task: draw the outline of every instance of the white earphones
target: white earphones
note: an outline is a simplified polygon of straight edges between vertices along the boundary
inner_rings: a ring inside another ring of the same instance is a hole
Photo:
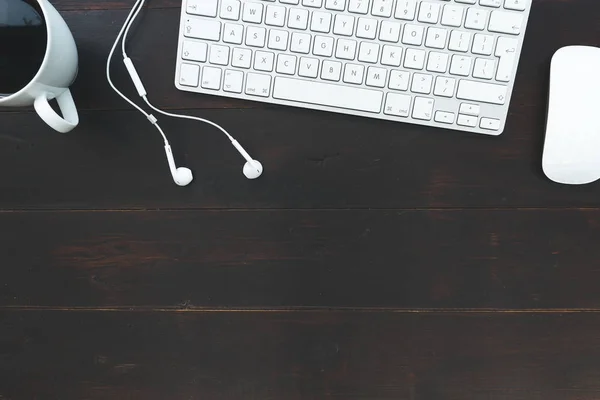
[[[263,169],[262,164],[257,160],[252,158],[240,144],[224,129],[220,126],[210,121],[198,117],[169,113],[161,110],[152,105],[147,98],[147,93],[137,72],[131,59],[127,56],[125,46],[129,30],[137,16],[143,7],[145,0],[137,0],[129,14],[115,41],[107,59],[106,72],[108,81],[113,90],[145,116],[157,129],[163,138],[165,151],[168,163],[174,182],[179,186],[187,186],[193,179],[193,175],[190,169],[176,166],[170,145],[164,133],[158,124],[156,119],[153,115],[148,113],[128,98],[115,87],[110,76],[110,66],[112,57],[120,39],[123,35],[122,46],[123,60],[129,74],[139,95],[151,109],[164,115],[179,118],[195,120],[209,124],[223,132],[246,161],[243,167],[243,174],[249,179],[255,179],[261,176]]]
[[[193,175],[190,169],[185,167],[176,167],[170,145],[166,144],[164,147],[172,176],[175,183],[180,186],[187,186],[193,179]]]

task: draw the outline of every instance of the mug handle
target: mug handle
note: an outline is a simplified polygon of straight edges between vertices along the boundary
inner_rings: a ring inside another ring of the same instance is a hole
[[[57,131],[63,133],[67,133],[76,127],[79,122],[79,117],[73,98],[69,89],[67,89],[56,98],[57,102],[63,116],[59,116],[51,107],[48,100],[48,94],[47,92],[40,95],[34,100],[34,107],[39,116],[51,127]]]

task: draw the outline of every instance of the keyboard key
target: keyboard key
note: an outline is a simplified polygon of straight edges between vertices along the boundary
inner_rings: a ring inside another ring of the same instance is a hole
[[[434,99],[419,97],[415,97],[414,103],[412,117],[416,119],[425,120],[431,120],[432,118],[434,103]]]
[[[207,49],[208,47],[206,43],[202,42],[196,42],[184,40],[183,44],[182,53],[182,58],[186,60],[196,61],[201,62],[205,62],[207,59]]]
[[[400,47],[388,45],[384,45],[382,50],[381,65],[395,66],[396,67],[400,66],[402,54],[402,48]]]
[[[449,98],[454,96],[455,87],[456,85],[456,81],[454,78],[444,77],[439,76],[436,79],[434,90],[434,95],[443,97],[447,97]]]
[[[211,64],[222,65],[224,66],[229,64],[229,47],[214,44],[210,46],[210,52],[209,61]]]
[[[501,6],[503,1],[504,0],[480,0],[479,3],[482,6],[495,7],[497,8]]]
[[[373,67],[368,67],[367,73],[366,84],[368,86],[383,88],[385,86],[387,75],[387,70],[383,68]]]
[[[272,29],[269,32],[269,38],[267,46],[270,49],[285,51],[287,48],[288,37],[289,33],[286,31]]]
[[[433,81],[433,76],[426,74],[415,73],[413,77],[412,85],[410,90],[415,93],[430,94]]]
[[[480,113],[480,106],[476,104],[466,103],[462,103],[460,106],[459,113],[462,114],[478,116]]]
[[[390,73],[390,78],[388,86],[391,89],[404,91],[408,90],[410,78],[410,73],[406,71],[392,70]]]
[[[480,9],[472,8],[468,8],[465,24],[465,28],[470,29],[482,30],[485,29],[485,24],[487,20],[488,11]]]
[[[201,87],[206,89],[219,90],[221,83],[221,74],[222,72],[220,68],[212,67],[204,67],[202,70]]]
[[[387,17],[391,17],[394,4],[394,0],[374,0],[371,14],[375,16]]]
[[[245,2],[244,7],[242,19],[245,22],[257,23],[259,24],[262,22],[263,4],[259,3],[251,2]]]
[[[520,34],[523,21],[523,15],[519,13],[494,10],[491,14],[489,22],[488,30],[491,32],[507,33],[508,34],[516,35]]]
[[[491,55],[493,50],[494,42],[494,37],[490,35],[479,34],[475,34],[472,49],[473,54],[486,55]]]
[[[493,84],[467,80],[460,80],[456,97],[460,99],[496,104],[504,104],[507,96],[507,87],[502,85]]]
[[[400,36],[401,24],[397,22],[389,21],[382,21],[379,36],[379,40],[384,41],[396,43],[399,41]]]
[[[455,30],[451,32],[450,39],[448,47],[450,50],[464,52],[468,52],[471,37],[471,33],[467,32],[463,32]]]
[[[334,39],[333,37],[319,36],[315,36],[313,50],[313,54],[321,56],[330,57],[333,55]]]
[[[341,62],[325,60],[322,67],[321,78],[325,80],[334,81],[339,81],[341,76],[342,64]]]
[[[404,67],[411,69],[423,69],[425,64],[426,51],[422,50],[408,48],[405,53]]]
[[[217,15],[218,0],[187,0],[187,6],[186,10],[188,14],[198,15],[212,17],[216,17]]]
[[[420,5],[418,17],[418,21],[421,22],[435,24],[439,21],[440,7],[440,3],[422,2]]]
[[[271,80],[271,76],[269,75],[254,73],[248,73],[246,77],[246,84],[245,93],[249,95],[264,97],[268,97],[270,94]]]
[[[312,13],[311,24],[311,31],[325,33],[329,33],[331,24],[332,15],[329,13],[316,11]]]
[[[496,65],[496,60],[492,60],[477,58],[475,61],[473,72],[473,77],[483,79],[491,79],[494,77],[494,73]]]
[[[228,43],[237,44],[241,44],[243,40],[243,25],[228,23],[226,23],[224,27],[223,42]]]
[[[254,69],[260,71],[271,72],[273,69],[274,61],[274,57],[275,57],[274,53],[262,51],[256,51],[254,59]]]
[[[308,54],[310,52],[311,38],[309,34],[293,32],[292,36],[290,48],[292,52]]]
[[[335,18],[333,33],[337,35],[352,36],[354,31],[354,17],[351,16],[338,14]]]
[[[375,39],[377,30],[377,20],[368,18],[359,18],[357,26],[356,35],[358,38]]]
[[[309,12],[305,9],[291,8],[288,15],[288,27],[294,29],[299,29],[303,30],[307,29],[308,25]]]
[[[242,92],[243,84],[243,72],[234,70],[226,70],[225,73],[223,85],[223,90],[227,92],[240,93]]]
[[[280,3],[284,4],[288,4],[297,5],[299,4],[299,0],[279,0],[280,2]]]
[[[379,60],[379,45],[375,43],[365,42],[361,42],[360,47],[359,53],[358,60],[362,62],[375,63]]]
[[[238,48],[234,48],[232,54],[232,61],[231,65],[235,67],[242,68],[246,68],[246,69],[250,68],[252,55],[252,51],[248,49]]]
[[[303,5],[307,7],[319,8],[322,7],[322,0],[302,0],[302,5]]]
[[[356,51],[357,42],[352,40],[342,39],[338,39],[337,42],[335,57],[341,59],[350,60],[354,60]]]
[[[343,81],[347,83],[358,84],[362,84],[363,80],[364,70],[364,66],[357,64],[347,64],[345,65]]]
[[[316,78],[318,76],[319,64],[319,60],[314,58],[305,57],[301,57],[299,65],[298,75],[304,77]]]
[[[346,0],[326,0],[325,7],[326,9],[330,10],[339,11],[343,11],[345,10]]]
[[[447,26],[458,27],[462,26],[463,17],[465,8],[462,6],[450,5],[448,4],[444,6],[441,24]]]
[[[445,73],[447,69],[449,57],[448,53],[431,52],[430,51],[426,69],[432,72]]]
[[[472,116],[460,114],[459,113],[457,121],[457,125],[465,126],[470,127],[476,127],[477,125],[477,119],[479,119],[475,116]]]
[[[488,118],[481,118],[480,123],[480,127],[483,129],[491,130],[495,130],[496,131],[500,129],[500,120],[496,119]]]
[[[272,5],[268,5],[267,7],[265,20],[265,24],[268,25],[283,27],[285,24],[285,19],[286,11],[285,7]]]
[[[396,19],[409,20],[414,20],[415,18],[417,6],[417,0],[398,0],[397,3],[396,10],[394,16]]]
[[[527,8],[526,7],[530,0],[505,0],[504,3],[504,8],[512,10],[523,11]]]
[[[387,93],[386,100],[384,108],[384,114],[397,116],[404,117],[408,117],[410,113],[411,96],[402,94],[394,93]]]
[[[437,111],[435,112],[434,121],[437,122],[446,124],[450,124],[454,123],[455,114],[451,112],[441,111]]]
[[[383,93],[377,90],[346,86],[315,81],[310,81],[284,77],[276,77],[274,85],[273,98],[313,104],[374,113],[380,113],[383,97]]]
[[[199,80],[200,66],[193,64],[182,63],[180,70],[180,76],[179,83],[182,85],[196,87],[198,86]]]
[[[469,76],[471,70],[472,58],[470,57],[457,55],[453,55],[450,68],[450,74],[454,75],[465,76]]]
[[[218,21],[194,19],[191,18],[187,19],[185,24],[184,35],[187,37],[216,41],[220,40],[221,22]]]
[[[402,39],[402,43],[420,46],[423,41],[424,30],[423,26],[407,24],[404,27],[404,31]]]
[[[294,75],[296,71],[296,56],[284,54],[279,54],[278,57],[276,71],[278,73],[290,75]]]
[[[367,14],[369,10],[369,6],[370,0],[349,0],[348,11],[352,13],[365,14]]]
[[[221,7],[220,16],[222,19],[235,20],[239,20],[240,14],[241,4],[239,0],[222,0]]]
[[[425,45],[427,47],[439,49],[443,49],[446,47],[446,43],[448,32],[446,29],[443,29],[430,27],[428,30]]]
[[[266,29],[261,27],[249,26],[246,31],[246,38],[245,45],[253,47],[264,47],[265,43]]]
[[[517,40],[512,38],[501,37],[498,38],[495,55],[500,58],[496,76],[496,80],[503,82],[508,82],[512,76],[516,58],[517,46],[518,44]]]

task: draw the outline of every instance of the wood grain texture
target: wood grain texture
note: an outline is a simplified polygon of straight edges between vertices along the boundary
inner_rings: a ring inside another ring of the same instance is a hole
[[[170,179],[159,136],[145,120],[109,89],[104,73],[106,56],[134,0],[52,0],[74,32],[80,54],[80,73],[72,89],[81,114],[81,125],[69,135],[53,134],[30,109],[0,109],[0,399],[183,399],[266,400],[271,399],[544,400],[597,400],[600,396],[600,299],[599,290],[600,188],[595,184],[575,188],[552,184],[542,175],[541,161],[550,59],[557,48],[572,44],[600,45],[600,3],[596,0],[534,0],[506,132],[495,138],[180,92],[173,85],[181,0],[150,0],[127,46],[155,105],[208,118],[227,127],[266,168],[262,179],[248,182],[240,172],[243,162],[217,130],[196,123],[161,119],[180,165],[191,167],[197,180],[188,188],[177,188]],[[118,58],[113,65],[115,83],[132,97],[135,92]]]
[[[203,307],[388,307],[408,309],[433,308],[468,308],[536,309],[563,308],[600,309],[599,274],[600,210],[475,211],[281,211],[69,212],[0,213],[0,241],[3,245],[0,300],[3,306],[88,307],[154,306],[178,308]]]
[[[84,1],[78,0],[52,0],[52,4],[60,11],[78,10],[92,10],[115,9],[125,9],[130,10],[133,6],[136,0],[88,0]],[[146,0],[145,7],[152,8],[180,8],[184,0]]]
[[[133,312],[13,312],[2,314],[3,330],[0,336],[0,395],[10,399],[214,399],[235,400],[296,399],[340,399],[499,400],[594,400],[600,397],[600,343],[598,336],[600,317],[596,314],[539,315],[533,314],[429,314],[322,312],[139,313]]]
[[[232,208],[344,208],[405,208],[450,207],[454,208],[507,207],[596,207],[600,198],[600,186],[594,184],[580,187],[554,184],[545,177],[541,169],[541,130],[535,120],[529,123],[530,128],[497,138],[479,137],[411,126],[399,130],[393,123],[380,123],[331,115],[312,118],[310,112],[280,110],[189,110],[192,114],[208,118],[227,127],[255,158],[263,163],[266,172],[258,180],[249,181],[242,174],[243,160],[218,130],[190,121],[161,120],[173,147],[178,164],[192,168],[196,180],[186,189],[175,186],[170,175],[160,137],[143,117],[132,111],[95,111],[82,113],[81,131],[63,135],[46,132],[42,121],[32,114],[11,113],[0,115],[4,127],[10,127],[0,137],[0,209],[58,209]]]

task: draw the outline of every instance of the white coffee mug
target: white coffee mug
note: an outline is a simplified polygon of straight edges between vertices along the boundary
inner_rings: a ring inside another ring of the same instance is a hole
[[[64,20],[48,0],[30,0],[37,3],[42,12],[47,31],[46,51],[41,66],[31,81],[19,90],[11,94],[0,95],[0,107],[8,107],[33,106],[40,117],[51,127],[57,131],[63,133],[69,132],[77,126],[79,122],[78,112],[69,88],[76,78],[78,70],[78,52],[73,36]],[[56,99],[62,115],[57,114],[49,104],[51,99]]]

